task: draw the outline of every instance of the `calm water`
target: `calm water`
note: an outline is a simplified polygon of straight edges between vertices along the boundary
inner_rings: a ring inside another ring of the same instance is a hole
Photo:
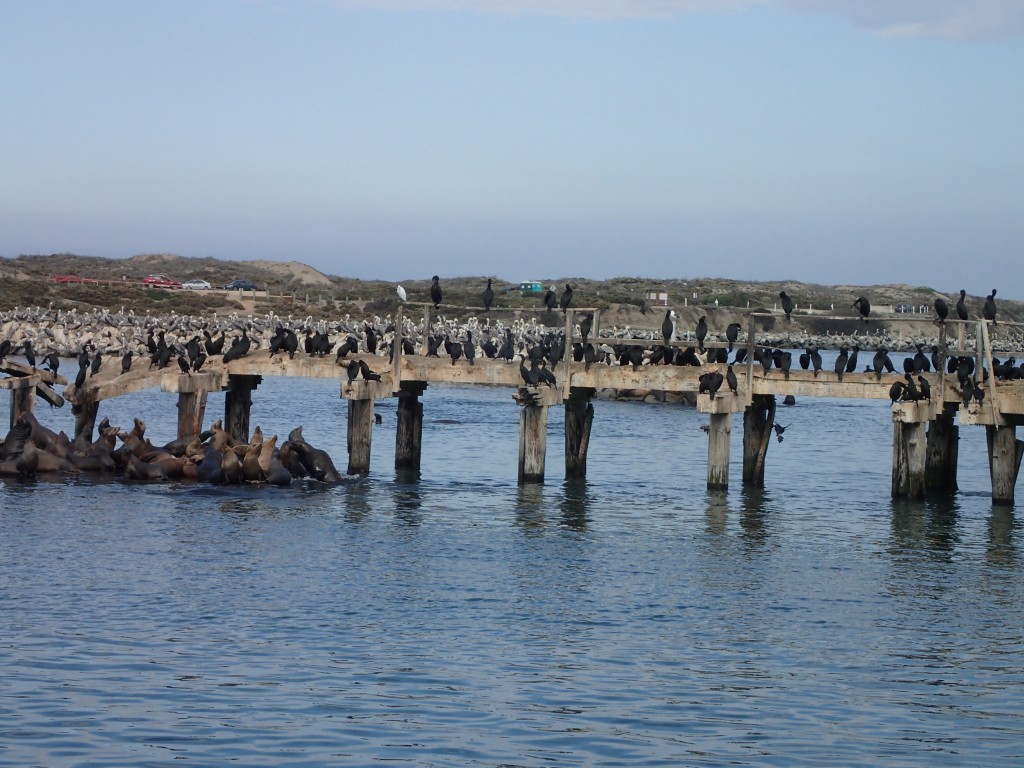
[[[1024,765],[1024,588],[1021,523],[1011,510],[992,508],[982,428],[962,429],[959,494],[951,502],[893,503],[889,497],[892,428],[886,402],[806,401],[778,411],[786,440],[770,444],[764,492],[741,488],[741,417],[734,420],[732,489],[716,495],[705,490],[705,418],[682,406],[597,403],[586,484],[562,482],[562,410],[551,409],[546,485],[519,489],[516,483],[518,409],[507,390],[430,387],[426,394],[422,476],[415,482],[393,472],[394,403],[379,403],[371,477],[336,488],[306,482],[287,489],[227,489],[187,483],[136,485],[90,480],[0,481],[0,766],[345,765],[492,766]],[[345,469],[344,406],[334,382],[266,379],[254,396],[252,423],[282,437],[297,424]],[[100,413],[125,426],[142,415],[155,442],[172,439],[176,397],[151,391],[102,405]],[[40,411],[49,425],[71,430],[70,413]],[[210,397],[207,422],[223,412],[223,397]]]

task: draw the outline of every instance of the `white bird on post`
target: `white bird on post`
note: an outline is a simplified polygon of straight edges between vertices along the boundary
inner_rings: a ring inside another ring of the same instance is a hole
[[[404,303],[407,299],[407,295],[406,291],[403,286],[399,284],[396,289],[397,294],[400,300]]]

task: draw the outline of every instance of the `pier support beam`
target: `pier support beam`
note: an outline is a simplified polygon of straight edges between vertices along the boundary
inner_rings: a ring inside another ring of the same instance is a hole
[[[732,413],[710,413],[710,422],[708,450],[707,481],[707,489],[712,490],[723,490],[728,488],[730,443],[732,420]]]
[[[1016,439],[1014,425],[986,425],[989,462],[992,490],[992,503],[998,505],[1013,505],[1015,498],[1015,487],[1024,450],[1024,442]]]
[[[421,464],[422,429],[423,423],[423,405],[418,399],[427,386],[426,382],[402,382],[398,395],[396,435],[395,469],[419,471]]]
[[[225,429],[231,436],[233,440],[239,443],[248,443],[250,435],[250,417],[252,401],[252,393],[262,381],[262,377],[257,375],[241,374],[230,374],[228,378],[228,386],[225,396]]]
[[[925,475],[926,494],[940,496],[951,496],[958,490],[957,473],[959,429],[955,422],[956,404],[946,404],[942,412],[937,414],[935,419],[929,422],[926,440],[927,444]]]
[[[587,467],[587,455],[594,412],[592,400],[595,389],[572,387],[568,399],[564,402],[565,420],[565,470],[566,478],[585,478]]]
[[[750,406],[744,409],[743,458],[743,484],[756,487],[764,487],[765,458],[772,434],[777,405],[775,395],[754,395]]]
[[[554,387],[521,387],[513,398],[521,405],[519,439],[518,474],[518,484],[533,483],[543,483],[545,471],[547,425],[549,405],[559,401],[560,393]]]
[[[341,392],[341,396],[348,401],[347,445],[348,455],[348,475],[358,474],[365,475],[369,473],[370,465],[375,399],[392,396],[391,381],[356,380],[343,382]]]
[[[19,416],[25,413],[34,413],[36,386],[39,380],[38,376],[33,377],[27,376],[13,379],[10,383],[12,386],[10,390],[10,427],[13,428]]]
[[[179,392],[177,406],[178,410],[177,437],[182,438],[201,434],[207,398],[207,393],[204,389],[191,392]]]
[[[925,401],[898,403],[892,407],[893,431],[893,450],[891,495],[895,498],[924,499],[926,494],[926,467],[927,447],[926,424],[932,415],[929,411],[931,404]]]

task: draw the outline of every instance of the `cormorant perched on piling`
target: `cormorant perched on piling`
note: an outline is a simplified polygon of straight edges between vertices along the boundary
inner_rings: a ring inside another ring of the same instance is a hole
[[[722,374],[717,372],[711,372],[701,375],[698,379],[698,394],[706,392],[712,400],[716,398],[717,393],[724,382],[724,378]]]
[[[567,283],[559,301],[559,305],[563,312],[564,315],[572,300],[573,294],[573,289],[570,284]]]
[[[349,382],[352,382],[356,380],[360,372],[360,367],[358,359],[353,359],[348,363],[347,370],[347,377]]]
[[[921,398],[925,400],[931,400],[931,390],[929,382],[924,377],[919,375],[917,378],[920,391]]]
[[[31,342],[29,339],[25,339],[23,343],[24,356],[29,366],[35,371],[36,366],[36,359],[34,350]]]
[[[935,299],[934,305],[937,316],[940,323],[945,322],[949,313],[949,307],[946,301],[943,298],[939,297]]]
[[[361,360],[358,361],[360,372],[365,380],[370,381],[374,381],[381,382],[381,376],[371,370],[365,361]]]
[[[702,315],[699,319],[695,331],[695,335],[698,341],[699,348],[702,353],[704,350],[704,339],[706,338],[708,331],[708,327],[706,321],[706,316]]]
[[[10,339],[5,339],[2,341],[0,341],[0,361],[4,360],[8,354],[12,351],[13,345]]]
[[[856,308],[866,322],[870,313],[871,306],[868,298],[864,296],[860,296],[855,301],[852,306]]]
[[[728,351],[732,353],[734,345],[738,338],[738,334],[742,326],[737,322],[728,324],[726,331],[726,336],[729,343]]]
[[[92,359],[90,369],[91,375],[97,374],[101,368],[102,364],[102,352],[98,349]]]
[[[822,357],[817,347],[813,347],[808,350],[810,354],[811,363],[814,373],[816,378],[823,365]]]
[[[492,288],[492,278],[487,278],[487,285],[482,295],[483,303],[485,311],[489,311],[494,299],[494,292]]]
[[[472,331],[467,329],[466,333],[467,335],[467,339],[463,346],[463,353],[470,365],[473,366],[475,361],[476,353],[475,346],[472,339]]]
[[[781,305],[786,317],[787,322],[791,322],[791,315],[794,309],[794,303],[784,290],[779,293],[781,301]]]
[[[662,331],[663,339],[667,342],[673,341],[674,336],[676,315],[670,307],[666,312],[662,325]]]
[[[580,333],[583,345],[588,344],[588,339],[593,327],[594,313],[590,312],[586,312],[582,317],[579,324],[580,328]]]
[[[43,360],[43,364],[49,368],[50,372],[56,375],[59,368],[59,357],[56,351],[51,351]]]
[[[834,369],[840,383],[846,369],[847,364],[849,357],[848,349],[844,343],[841,347],[834,366]]]
[[[983,318],[990,321],[994,324],[996,324],[996,310],[995,297],[997,292],[996,289],[992,289],[991,293],[985,300],[983,306]]]
[[[848,359],[845,371],[847,373],[857,372],[856,371],[858,360],[858,354],[860,350],[859,346],[855,344],[853,347]]]
[[[889,390],[889,397],[892,405],[895,405],[902,397],[905,389],[905,385],[902,381],[896,380],[891,386]]]
[[[430,294],[431,300],[433,303],[435,310],[439,308],[443,295],[442,290],[439,284],[439,277],[435,275],[431,278]]]
[[[974,385],[971,379],[967,378],[961,382],[961,395],[963,404],[966,409],[974,396]]]
[[[738,380],[731,364],[727,366],[726,377],[726,381],[730,390],[734,395],[738,394]]]
[[[960,320],[969,320],[969,313],[965,304],[966,291],[962,288],[959,292],[959,297],[956,306],[957,315]]]
[[[177,361],[178,365],[182,372],[186,374],[191,375],[191,365],[183,352],[179,352],[177,357]]]
[[[549,287],[544,297],[544,305],[548,311],[553,312],[557,306],[557,296],[553,286]]]

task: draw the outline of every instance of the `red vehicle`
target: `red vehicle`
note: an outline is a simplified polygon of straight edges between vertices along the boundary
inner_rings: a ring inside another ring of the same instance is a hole
[[[144,278],[143,283],[148,287],[171,288],[182,288],[182,283],[167,276],[162,274],[150,274]]]

